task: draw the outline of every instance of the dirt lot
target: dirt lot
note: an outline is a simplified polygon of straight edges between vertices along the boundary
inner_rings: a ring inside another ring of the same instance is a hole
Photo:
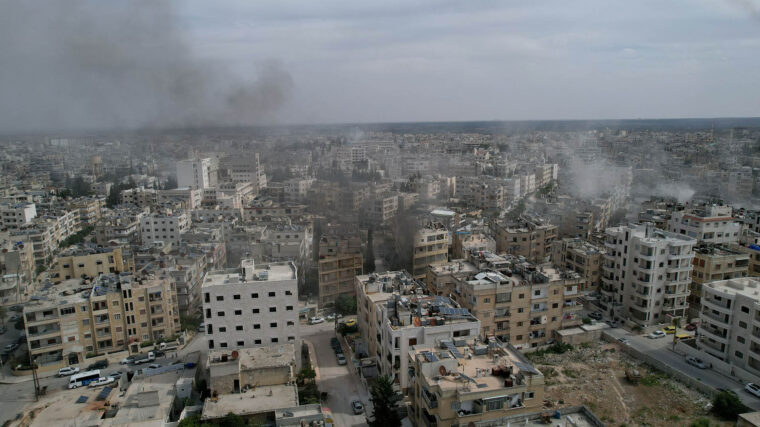
[[[533,354],[529,356],[546,377],[547,389],[546,398],[553,406],[586,405],[608,426],[691,426],[696,420],[698,426],[714,426],[731,426],[735,423],[722,421],[709,414],[710,398],[697,390],[688,387],[642,364],[619,351],[616,344],[596,343],[577,347],[562,354]],[[626,379],[625,371],[632,368],[638,370],[641,377],[639,384],[633,384]]]

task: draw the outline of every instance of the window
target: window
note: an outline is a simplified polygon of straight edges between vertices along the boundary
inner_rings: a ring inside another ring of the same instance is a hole
[[[742,359],[743,359],[743,353],[739,351],[735,351],[734,355],[739,358]]]
[[[221,342],[220,344],[220,348],[227,348],[227,343],[225,342]]]
[[[277,322],[271,322],[270,325],[270,327],[275,328],[277,328]]]
[[[216,300],[219,301],[223,301],[224,299],[224,297],[222,296],[216,296]]]
[[[293,336],[288,336],[288,342],[293,342],[295,341],[295,337]]]
[[[271,343],[278,343],[279,339],[278,341],[278,338],[271,338]]]
[[[749,308],[745,306],[741,306],[741,311],[744,313],[749,313]]]
[[[524,299],[524,293],[523,295],[522,293],[518,295],[519,300],[520,299]]]
[[[293,291],[287,290],[285,291],[285,295],[289,296],[293,295],[292,292]]]
[[[240,309],[236,309],[235,311],[234,309],[234,314],[237,315],[242,315],[242,310]]]
[[[260,309],[258,308],[253,308],[252,311],[253,314],[258,314],[260,311]]]
[[[226,332],[226,327],[219,327],[219,332]]]
[[[234,296],[233,294],[233,299],[236,300],[240,300],[240,296],[239,294],[235,294]]]
[[[558,303],[553,303],[552,306],[552,308],[558,308]]]
[[[292,321],[287,321],[287,326],[294,326],[294,322]]]
[[[251,296],[251,298],[255,298],[254,299],[259,297],[258,293],[252,293]]]
[[[539,296],[541,295],[541,291],[539,290],[535,290],[534,292],[534,296]]]
[[[286,306],[286,311],[291,311],[293,310],[293,306]]]
[[[255,329],[260,329],[260,324],[254,324],[253,327]]]
[[[744,344],[746,340],[745,339],[745,338],[741,336],[737,336],[736,338],[737,342]]]
[[[270,297],[275,297],[275,292],[269,292],[268,295]]]
[[[237,341],[236,345],[239,347],[243,347],[244,345],[244,341]]]
[[[243,330],[243,326],[242,325],[238,325],[235,327],[236,331],[241,331]]]
[[[534,392],[532,391],[528,391],[530,392],[525,392],[525,398],[526,400],[531,399],[534,397]]]
[[[746,329],[747,327],[747,323],[742,321],[739,321],[738,324],[739,327]]]
[[[223,316],[225,315],[223,311],[219,311],[218,313],[217,311],[217,316],[221,317],[225,317]]]
[[[254,344],[259,345],[263,342],[262,341],[261,339],[255,339]]]
[[[89,325],[90,322],[89,319],[83,319],[82,321],[82,325],[85,326]]]
[[[269,307],[269,312],[276,312],[276,307]]]

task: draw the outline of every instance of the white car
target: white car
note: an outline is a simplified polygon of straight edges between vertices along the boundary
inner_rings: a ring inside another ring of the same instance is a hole
[[[157,369],[161,367],[161,365],[156,363],[155,363],[148,365],[148,368],[153,369]]]
[[[322,323],[326,320],[322,317],[312,317],[311,319],[310,317],[309,323],[312,325]]]
[[[116,381],[114,378],[110,377],[101,377],[96,380],[89,383],[87,387],[93,388],[107,385],[115,382]]]
[[[76,374],[80,372],[80,368],[78,367],[65,367],[58,370],[57,377],[72,376],[70,375]]]
[[[747,383],[745,386],[745,390],[757,397],[760,397],[760,386],[757,385],[753,383]]]
[[[701,369],[706,369],[710,367],[707,363],[700,359],[696,357],[692,356],[689,356],[685,359],[687,363],[692,365]]]
[[[654,331],[647,336],[648,338],[653,339],[661,338],[666,336],[666,334],[664,331],[660,330],[655,330],[657,331]]]

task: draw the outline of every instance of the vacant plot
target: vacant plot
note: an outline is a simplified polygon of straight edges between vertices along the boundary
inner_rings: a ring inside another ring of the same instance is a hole
[[[534,363],[546,375],[547,391],[547,406],[587,405],[608,426],[708,426],[731,426],[735,423],[723,421],[709,414],[710,397],[658,372],[620,352],[615,344],[596,343],[577,347],[560,354],[550,353],[528,354]],[[625,375],[626,369],[636,369],[641,376],[637,385],[629,382]]]

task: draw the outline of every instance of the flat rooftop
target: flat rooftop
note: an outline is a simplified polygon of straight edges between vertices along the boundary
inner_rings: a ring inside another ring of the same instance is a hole
[[[275,412],[276,409],[285,408],[290,408],[298,406],[296,385],[275,385],[271,386],[263,386],[257,387],[244,393],[219,395],[217,398],[207,398],[203,406],[202,419],[205,420],[224,417],[229,413],[233,413],[237,415],[249,415],[267,412]]]
[[[232,269],[212,272],[206,275],[203,283],[203,287],[219,286],[230,284],[253,284],[264,282],[273,282],[291,280],[296,280],[297,276],[297,270],[294,264],[290,262],[284,262],[280,263],[274,263],[258,265],[254,268],[251,280],[245,280],[243,274],[240,269]]]
[[[465,260],[455,260],[444,264],[434,265],[429,266],[429,270],[436,274],[441,274],[470,273],[474,273],[478,271],[477,267]]]
[[[208,353],[209,366],[214,364],[234,362],[239,364],[241,370],[287,366],[295,362],[295,346],[291,342],[286,344],[272,345],[260,347],[248,348],[243,348],[238,350],[214,351]]]
[[[737,278],[712,282],[703,284],[703,287],[708,287],[716,290],[719,292],[730,295],[743,295],[756,300],[760,303],[760,280],[748,277],[746,278]]]
[[[467,392],[480,392],[508,388],[525,384],[525,377],[533,377],[533,385],[542,384],[535,381],[536,377],[543,378],[543,374],[539,371],[521,354],[515,349],[503,343],[475,344],[474,340],[455,340],[445,340],[435,346],[423,345],[414,347],[409,353],[413,359],[422,363],[421,373],[429,384],[438,385],[443,391],[456,390]]]

